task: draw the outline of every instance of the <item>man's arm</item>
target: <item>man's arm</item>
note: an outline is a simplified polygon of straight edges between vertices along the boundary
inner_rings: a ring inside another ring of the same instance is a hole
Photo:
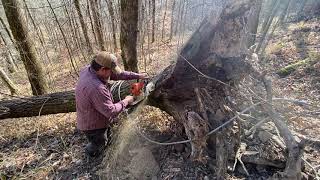
[[[141,74],[133,72],[125,71],[121,72],[123,73],[118,74],[112,73],[110,77],[111,80],[127,80],[140,79],[141,75]]]
[[[108,118],[117,116],[128,104],[128,100],[126,99],[114,104],[111,97],[112,96],[108,90],[102,85],[96,89],[96,91],[91,94],[91,99],[92,103],[96,110]]]

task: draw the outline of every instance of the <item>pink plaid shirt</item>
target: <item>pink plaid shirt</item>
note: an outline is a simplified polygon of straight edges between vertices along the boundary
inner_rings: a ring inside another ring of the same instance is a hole
[[[110,87],[107,83],[102,80],[98,78],[95,71],[89,66],[86,66],[80,73],[80,77],[75,89],[76,106],[77,116],[77,128],[80,130],[89,130],[106,128],[111,123],[112,119],[120,113],[127,105],[127,103],[123,101],[117,103],[113,103],[113,99],[112,94],[110,91]],[[120,74],[112,74],[110,78],[112,80],[125,80],[138,79],[139,77],[138,73],[124,71]]]

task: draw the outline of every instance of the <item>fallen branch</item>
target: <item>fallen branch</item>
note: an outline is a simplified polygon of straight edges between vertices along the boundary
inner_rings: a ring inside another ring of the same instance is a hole
[[[280,177],[280,178],[289,179],[301,179],[301,162],[302,150],[298,143],[296,141],[288,128],[284,122],[283,118],[273,109],[272,104],[272,85],[271,80],[268,79],[264,76],[261,77],[267,92],[267,97],[268,103],[264,104],[264,108],[268,114],[275,124],[280,133],[281,137],[284,139],[286,146],[288,150],[288,155],[286,165],[286,167],[283,173],[279,173]]]

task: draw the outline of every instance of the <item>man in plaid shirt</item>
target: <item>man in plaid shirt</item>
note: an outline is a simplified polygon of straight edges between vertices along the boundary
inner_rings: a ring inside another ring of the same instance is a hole
[[[144,74],[140,74],[121,70],[117,64],[117,60],[116,56],[105,51],[101,51],[95,55],[90,65],[81,70],[80,77],[75,89],[77,120],[77,128],[84,132],[89,142],[86,146],[85,150],[88,155],[94,156],[100,153],[105,146],[105,142],[106,140],[104,135],[107,129],[115,117],[129,105],[134,101],[133,96],[128,96],[119,102],[114,103],[108,80],[122,80],[143,79],[147,78]]]

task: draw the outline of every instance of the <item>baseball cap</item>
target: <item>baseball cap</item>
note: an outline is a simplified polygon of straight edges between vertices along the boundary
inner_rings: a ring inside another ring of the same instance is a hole
[[[122,72],[121,68],[117,65],[117,59],[115,55],[111,53],[104,51],[100,51],[95,55],[94,59],[96,63],[104,67],[106,67],[112,70],[112,72],[116,74],[120,74]]]

